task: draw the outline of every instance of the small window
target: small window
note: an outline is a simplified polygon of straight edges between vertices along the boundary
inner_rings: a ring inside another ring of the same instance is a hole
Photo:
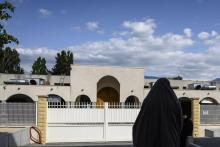
[[[149,86],[145,85],[144,84],[144,88],[149,88]]]
[[[30,80],[30,85],[37,85],[37,82],[34,80]]]
[[[70,86],[70,83],[54,83],[55,86]]]
[[[172,86],[172,89],[179,89],[179,86]]]

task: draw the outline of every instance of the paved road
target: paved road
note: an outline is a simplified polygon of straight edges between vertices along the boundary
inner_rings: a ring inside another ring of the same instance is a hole
[[[24,147],[133,147],[131,142],[95,142],[97,143],[91,142],[93,143],[51,143],[43,145],[34,144],[23,146]]]

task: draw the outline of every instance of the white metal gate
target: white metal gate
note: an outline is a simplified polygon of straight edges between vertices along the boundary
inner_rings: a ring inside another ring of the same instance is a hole
[[[78,104],[74,102],[68,102],[64,104],[56,103],[48,103],[47,118],[47,142],[78,142],[101,141],[132,141],[132,127],[135,120],[140,110],[140,103],[136,104],[129,105],[124,103],[112,104],[105,103],[104,105],[97,105],[96,103],[84,104]]]

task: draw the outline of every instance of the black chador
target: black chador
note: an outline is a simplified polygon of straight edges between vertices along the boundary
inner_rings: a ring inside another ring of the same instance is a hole
[[[169,81],[165,78],[161,78],[156,82],[145,99],[143,103],[139,114],[137,118],[133,127],[133,141],[134,147],[180,147],[180,135],[182,123],[182,113],[180,104],[175,94],[170,85]]]

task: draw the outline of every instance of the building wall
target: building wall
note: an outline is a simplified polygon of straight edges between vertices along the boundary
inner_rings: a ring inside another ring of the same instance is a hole
[[[46,86],[28,85],[0,85],[0,100],[3,101],[4,101],[11,96],[15,94],[24,94],[30,97],[35,101],[39,100],[38,99],[38,96],[41,95],[56,94],[62,97],[66,101],[75,101],[76,96],[77,98],[77,93],[75,93],[72,97],[71,94],[71,90],[70,86]],[[216,99],[220,104],[220,91],[214,90],[215,91],[205,90],[174,90],[174,91],[179,99],[181,97],[186,97],[190,98],[197,97],[201,100],[206,97],[210,97]],[[144,93],[142,96],[138,96],[139,100],[142,102],[147,95],[150,90],[151,89],[144,89]],[[88,89],[85,88],[85,92],[84,90],[82,93],[78,87],[79,93],[78,91],[78,95],[83,94],[90,95],[87,92]],[[130,91],[124,92],[127,96],[130,94]],[[95,96],[96,99],[96,92],[91,91]],[[122,98],[121,97],[121,101],[123,102],[126,100]],[[90,99],[94,102],[97,100],[95,99]],[[17,89],[20,88],[20,90]]]
[[[24,94],[30,96],[36,102],[38,95],[43,95],[54,94],[58,95],[62,97],[67,101],[75,101],[76,97],[83,94],[89,96],[92,102],[96,102],[97,95],[97,91],[106,86],[104,82],[97,88],[97,82],[105,76],[111,76],[117,79],[120,84],[120,88],[118,86],[112,85],[116,90],[120,89],[120,102],[125,102],[126,98],[131,95],[137,96],[141,102],[142,102],[148,93],[151,88],[144,88],[144,85],[149,85],[150,82],[155,82],[157,79],[144,79],[144,68],[115,67],[107,66],[98,66],[76,65],[72,65],[71,76],[53,76],[42,75],[8,74],[0,74],[0,100],[3,101],[15,94]],[[188,97],[190,98],[199,96],[200,100],[206,97],[211,97],[215,99],[220,103],[220,91],[217,87],[217,90],[184,90],[183,87],[187,87],[189,84],[196,83],[209,83],[210,81],[181,80],[180,80],[170,80],[171,86],[178,86],[180,89],[174,90],[178,97]],[[27,78],[41,78],[47,80],[49,80],[51,85],[4,85],[3,82],[12,79],[24,79]],[[72,86],[54,86],[53,87],[54,83],[59,83],[63,77],[64,77],[64,83],[70,83]]]
[[[184,97],[193,98],[199,98],[200,102],[203,98],[210,97],[215,99],[219,102],[217,103],[220,103],[220,91],[216,90],[174,90],[175,93],[178,98]],[[144,91],[144,98],[145,98],[150,90],[150,88],[146,89]],[[143,101],[143,99],[140,99],[140,101]]]
[[[137,96],[139,99],[144,97],[143,96],[144,92],[143,93],[144,87],[144,70],[143,68],[139,68],[117,67],[95,66],[77,65],[72,65],[71,76],[71,98],[74,102],[76,98],[76,97],[80,95],[86,95],[90,97],[91,101],[96,102],[97,94],[97,82],[102,78],[105,76],[111,76],[117,79],[120,84],[120,102],[124,102],[128,96],[133,95]]]
[[[187,89],[188,85],[188,84],[197,83],[206,84],[210,84],[210,81],[204,81],[190,80],[170,80],[169,78],[170,84],[172,87],[179,87],[180,90],[185,88],[182,87],[186,87]],[[151,82],[155,82],[158,80],[156,79],[145,79],[145,86],[149,86]],[[219,86],[217,84],[217,90]]]
[[[23,94],[28,96],[34,100],[34,101],[38,101],[38,96],[41,95],[55,94],[60,96],[67,101],[71,100],[70,99],[70,86],[55,86],[37,85],[0,85],[0,99],[1,101],[5,101],[11,96],[17,94]]]

